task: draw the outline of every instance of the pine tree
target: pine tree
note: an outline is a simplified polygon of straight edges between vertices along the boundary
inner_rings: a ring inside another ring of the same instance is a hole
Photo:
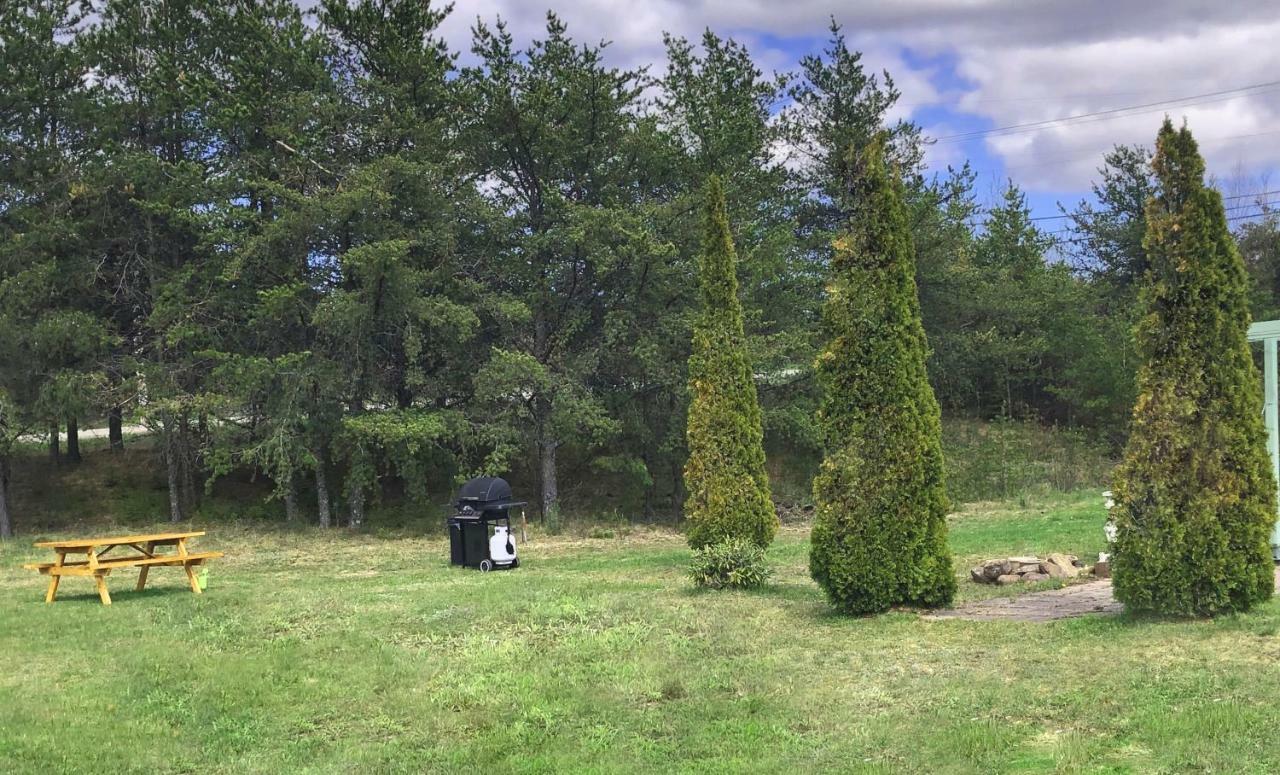
[[[689,455],[684,474],[687,493],[688,542],[695,550],[728,539],[746,539],[764,548],[773,540],[778,522],[771,499],[765,467],[761,413],[751,366],[746,350],[742,308],[737,294],[736,257],[725,209],[725,199],[719,177],[712,175],[707,182],[703,254],[700,268],[702,309],[694,328],[689,366],[690,403],[687,432]]]
[[[651,80],[644,70],[623,70],[607,64],[604,44],[578,44],[555,13],[547,13],[545,34],[521,51],[504,22],[474,25],[472,49],[476,61],[450,82],[457,87],[458,145],[477,177],[496,182],[485,188],[481,247],[490,257],[475,259],[475,271],[499,305],[490,300],[482,306],[507,310],[498,314],[506,335],[494,340],[490,358],[475,374],[473,385],[490,399],[483,407],[490,428],[530,439],[541,492],[540,507],[544,520],[559,520],[559,455],[580,450],[592,453],[617,436],[618,422],[601,400],[599,388],[610,376],[601,370],[604,352],[617,343],[619,328],[660,317],[657,306],[642,307],[633,301],[646,295],[650,268],[667,259],[667,245],[655,235],[653,176],[666,158],[650,132],[643,96]],[[625,456],[612,461],[633,468]]]
[[[1260,379],[1245,336],[1249,321],[1246,270],[1228,230],[1221,196],[1203,184],[1204,164],[1188,128],[1175,129],[1167,118],[1159,133],[1153,166],[1157,177],[1156,193],[1147,205],[1145,247],[1149,263],[1140,297],[1144,312],[1136,331],[1141,364],[1131,432],[1115,482],[1117,537],[1113,562],[1115,594],[1131,610],[1177,615],[1205,615],[1244,610],[1272,596],[1273,572],[1267,537],[1276,518],[1276,491],[1265,446]]]
[[[899,183],[885,165],[883,136],[872,142],[856,160],[852,218],[845,232],[835,240],[823,318],[829,339],[815,366],[825,394],[818,418],[827,451],[814,485],[817,513],[811,537],[810,573],[840,610],[855,614],[879,612],[898,604],[937,606],[950,602],[956,583],[947,544],[940,411],[926,375],[927,350],[914,277],[914,253]]]

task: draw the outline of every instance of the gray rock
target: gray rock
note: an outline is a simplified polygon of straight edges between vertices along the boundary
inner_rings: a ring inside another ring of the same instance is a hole
[[[1054,563],[1048,561],[1040,563],[1038,572],[1049,576],[1053,578],[1065,578],[1065,573],[1061,567]]]
[[[984,576],[988,582],[994,582],[998,577],[1004,573],[1004,560],[987,560],[982,567]]]
[[[1050,575],[1043,573],[1035,572],[1031,572],[1022,575],[1021,577],[1023,581],[1030,582],[1041,581],[1049,579]]]
[[[1048,574],[1056,578],[1074,578],[1079,572],[1079,562],[1077,556],[1051,552],[1040,566],[1040,572]]]
[[[1081,570],[1072,565],[1064,566],[1054,562],[1047,562],[1040,563],[1039,572],[1053,578],[1063,579],[1076,577]]]
[[[1001,585],[1006,585],[1018,583],[1022,581],[1022,576],[1015,574],[1004,574],[997,578],[996,582]]]
[[[1062,553],[1049,553],[1045,559],[1045,561],[1057,564],[1063,567],[1072,567],[1078,562],[1078,558],[1074,555],[1070,555]]]

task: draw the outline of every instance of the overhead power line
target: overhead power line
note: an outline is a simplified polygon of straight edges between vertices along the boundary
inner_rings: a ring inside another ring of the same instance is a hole
[[[1280,195],[1280,188],[1270,190],[1231,195],[1222,197],[1224,202],[1228,202],[1243,199],[1256,198],[1276,195]],[[1028,221],[1036,222],[1071,219],[1076,215],[1072,213],[1064,213],[1064,214],[1036,216],[1028,217]],[[1258,202],[1250,202],[1244,204],[1227,206],[1224,208],[1228,211],[1258,206]],[[980,207],[973,210],[974,214],[989,214],[1000,208]],[[1111,210],[1094,210],[1089,215],[1105,215],[1115,211]],[[1280,205],[1280,203],[1263,203],[1268,205],[1273,204]]]
[[[1280,194],[1280,189],[1252,193],[1235,195],[1221,197],[1225,201],[1231,201],[1254,197],[1260,197]],[[1042,221],[1067,219],[1075,217],[1072,213],[1055,215],[1030,217],[1028,221]],[[1239,209],[1242,207],[1253,207],[1256,203],[1250,203],[1243,205],[1235,206],[1224,208],[1228,210]],[[1091,213],[1093,215],[1102,215],[1113,211],[1107,210],[1098,210]]]
[[[1044,129],[1055,126],[1079,122],[1113,119],[1148,111],[1169,107],[1186,107],[1233,98],[1251,93],[1266,92],[1280,87],[1280,81],[1271,81],[1251,85],[1182,97],[1048,119],[966,132],[934,138],[936,142],[957,142],[989,136],[1000,136]]]
[[[970,168],[974,173],[996,175],[1003,177],[1009,175],[1010,171],[1022,171],[1064,166],[1063,163],[1100,158],[1111,149],[1100,150],[1062,156],[1040,157],[1024,162],[1017,162],[1005,165],[999,170],[987,168]],[[1202,146],[1258,137],[1280,134],[1280,129],[1223,136],[1197,136],[1196,141]]]
[[[1245,207],[1259,207],[1259,211],[1226,216],[1225,221],[1229,223],[1242,220],[1260,218],[1280,214],[1280,211],[1262,206],[1251,204],[1226,209],[1228,212]],[[1062,229],[1057,231],[1047,232],[1042,232],[1042,236],[1058,238],[1055,242],[1061,244],[1087,244],[1089,240],[1088,236],[1061,237],[1061,235],[1078,235],[1079,231],[1072,229]]]

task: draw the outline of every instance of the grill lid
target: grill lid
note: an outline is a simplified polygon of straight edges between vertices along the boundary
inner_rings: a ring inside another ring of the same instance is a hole
[[[456,502],[457,516],[474,518],[478,515],[486,517],[506,517],[508,509],[526,505],[526,501],[513,501],[511,487],[504,479],[493,477],[480,477],[468,481],[460,488]]]
[[[465,482],[459,490],[457,502],[459,506],[470,505],[474,508],[485,507],[489,504],[512,500],[512,492],[509,484],[504,479],[496,477],[478,477]]]

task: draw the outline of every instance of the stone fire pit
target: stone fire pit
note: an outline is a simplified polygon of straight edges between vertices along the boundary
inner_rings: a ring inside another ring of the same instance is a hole
[[[1016,583],[1041,581],[1053,578],[1062,579],[1074,578],[1084,571],[1083,565],[1077,556],[1058,553],[1052,553],[1043,559],[1034,556],[1014,557],[989,560],[971,569],[971,577],[973,581],[980,583],[1008,585]]]

